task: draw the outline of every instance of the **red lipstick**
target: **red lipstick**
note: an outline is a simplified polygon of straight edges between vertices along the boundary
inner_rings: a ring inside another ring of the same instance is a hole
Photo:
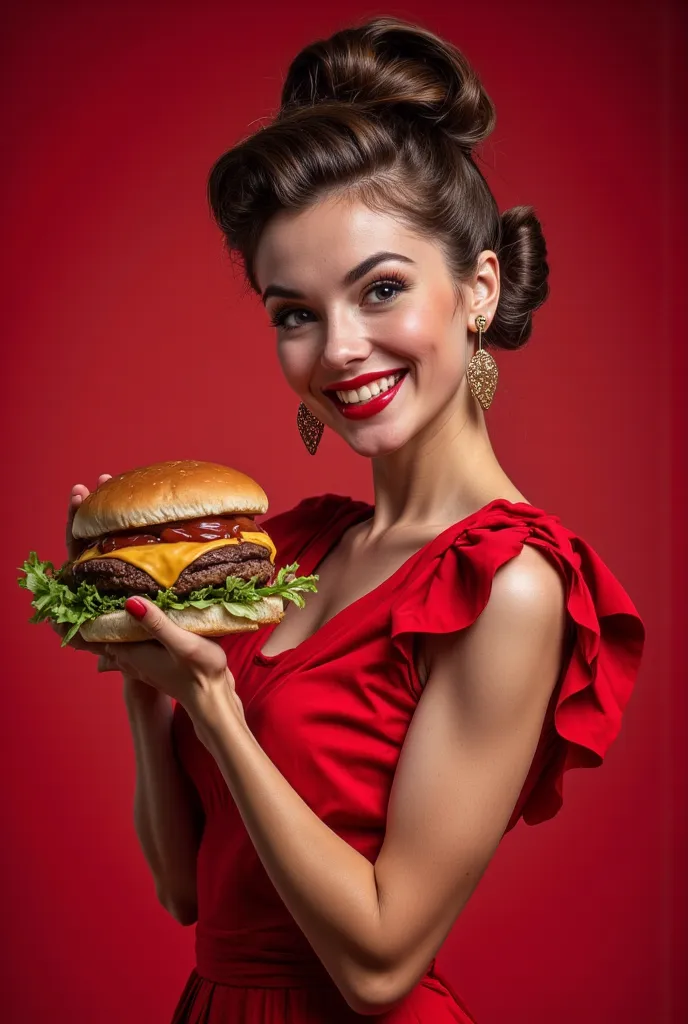
[[[370,372],[348,380],[338,382],[328,385],[322,389],[326,393],[330,393],[340,391],[355,390],[371,382],[379,379],[383,377],[393,376],[399,373],[404,372],[404,368],[390,369],[392,370],[376,371]]]
[[[389,405],[400,389],[407,374],[404,372],[399,381],[386,391],[366,401],[358,403],[342,403],[333,391],[328,391],[328,397],[345,418],[353,420],[359,420],[369,418],[377,414]],[[366,375],[368,380],[376,380],[382,375]],[[337,390],[351,390],[348,388],[337,387]],[[365,381],[357,386],[362,387]],[[363,380],[363,378],[356,378],[356,380]]]

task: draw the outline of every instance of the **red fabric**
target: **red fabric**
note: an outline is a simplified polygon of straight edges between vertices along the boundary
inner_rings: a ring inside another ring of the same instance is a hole
[[[617,732],[636,677],[644,640],[643,624],[625,591],[588,544],[567,530],[557,517],[526,504],[497,499],[426,544],[381,585],[339,613],[298,647],[270,658],[259,653],[272,627],[223,640],[249,727],[273,762],[320,818],[373,863],[384,839],[387,804],[399,752],[421,691],[411,655],[414,634],[454,632],[469,627],[486,605],[495,571],[528,544],[538,547],[560,571],[566,585],[571,639],[531,768],[507,830],[522,816],[530,825],[554,816],[562,803],[562,774],[570,768],[599,765]],[[339,1024],[361,1018],[350,1010],[281,900],[265,872],[215,762],[197,738],[185,710],[175,706],[174,737],[180,760],[198,789],[207,817],[198,860],[198,921],[196,927],[196,962],[173,1018],[173,1024],[282,1024]],[[372,515],[372,506],[345,497],[326,495],[307,500],[264,524],[276,544],[280,565],[298,560],[302,574],[311,573],[349,527]],[[378,1018],[388,1024],[470,1022],[470,1013],[435,970],[433,961],[425,977],[396,1009]]]

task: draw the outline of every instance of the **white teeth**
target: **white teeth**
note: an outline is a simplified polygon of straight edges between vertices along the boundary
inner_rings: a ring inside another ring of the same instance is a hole
[[[339,401],[345,404],[352,404],[369,401],[372,398],[385,392],[396,384],[403,374],[397,374],[386,377],[382,377],[356,390],[342,391],[337,391],[336,394]]]

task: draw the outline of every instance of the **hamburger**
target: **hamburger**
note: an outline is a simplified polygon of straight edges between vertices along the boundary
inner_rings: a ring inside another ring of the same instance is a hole
[[[268,511],[266,492],[250,477],[234,469],[214,463],[194,461],[169,461],[143,467],[112,477],[85,498],[74,515],[71,531],[81,550],[58,570],[49,562],[41,562],[34,551],[24,565],[19,583],[33,593],[34,622],[48,620],[70,624],[62,643],[67,643],[78,632],[86,642],[123,642],[150,639],[150,634],[123,609],[127,597],[144,596],[158,605],[177,625],[199,635],[217,636],[259,628],[282,620],[285,598],[303,608],[303,591],[314,591],[317,576],[296,577],[297,564],[275,569],[276,548],[267,532],[253,518]]]

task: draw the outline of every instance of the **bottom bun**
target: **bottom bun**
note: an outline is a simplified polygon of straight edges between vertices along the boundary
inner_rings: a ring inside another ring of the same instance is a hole
[[[284,615],[282,597],[265,597],[251,605],[257,616],[256,620],[234,615],[219,604],[200,610],[192,607],[181,610],[170,609],[164,613],[177,625],[195,634],[206,636],[220,636],[238,632],[255,631],[262,626],[279,623]],[[126,611],[122,610],[104,614],[82,625],[79,632],[85,642],[104,643],[143,641],[151,639],[151,634]]]

